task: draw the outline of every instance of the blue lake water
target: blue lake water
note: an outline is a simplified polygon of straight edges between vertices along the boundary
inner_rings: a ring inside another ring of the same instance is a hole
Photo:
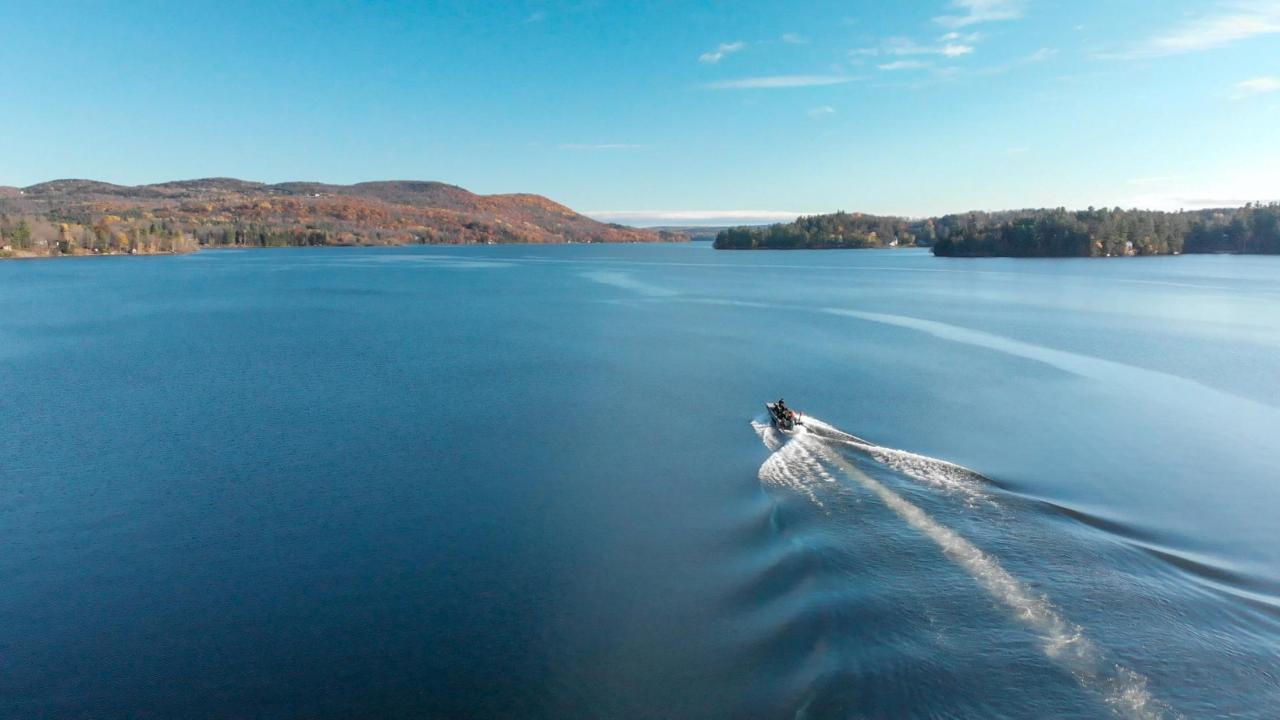
[[[696,245],[214,251],[185,256],[0,262],[0,718],[789,718],[1274,717],[1280,705],[1280,258],[1208,256],[1096,260],[937,259],[914,250],[727,253]],[[781,395],[811,418],[804,431],[784,436],[762,424],[763,402]]]

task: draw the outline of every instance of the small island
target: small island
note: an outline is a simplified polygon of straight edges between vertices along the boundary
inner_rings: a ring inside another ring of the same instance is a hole
[[[1113,257],[1199,253],[1280,254],[1280,202],[1228,208],[1172,212],[1094,208],[1072,212],[1062,208],[952,214],[923,220],[840,212],[832,214],[802,217],[792,223],[760,227],[740,227],[723,230],[713,243],[717,249],[820,249],[928,246],[936,256],[963,257]]]

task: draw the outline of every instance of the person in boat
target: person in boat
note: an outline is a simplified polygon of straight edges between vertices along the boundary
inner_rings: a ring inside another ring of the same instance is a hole
[[[787,420],[791,418],[792,412],[789,408],[787,408],[783,399],[779,398],[775,405],[776,411],[780,419]]]

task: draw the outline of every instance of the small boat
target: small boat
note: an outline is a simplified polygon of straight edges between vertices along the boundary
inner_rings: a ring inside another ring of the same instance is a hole
[[[785,406],[785,403],[780,399],[778,402],[766,403],[766,407],[769,412],[773,426],[780,430],[789,432],[794,430],[797,425],[803,424],[801,414]]]

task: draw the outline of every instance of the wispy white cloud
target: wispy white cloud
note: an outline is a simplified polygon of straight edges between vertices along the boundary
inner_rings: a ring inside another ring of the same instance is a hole
[[[719,44],[715,50],[706,52],[699,56],[699,61],[708,64],[714,64],[718,63],[725,57],[730,54],[738,52],[746,48],[746,43],[741,41]]]
[[[1206,50],[1227,46],[1236,42],[1264,35],[1280,33],[1280,3],[1275,0],[1239,0],[1218,5],[1218,12],[1195,17],[1170,30],[1155,36],[1129,51],[1103,56],[1115,59],[1146,59]]]
[[[605,222],[612,222],[643,226],[662,225],[724,225],[761,224],[792,221],[804,213],[785,210],[596,210],[584,212],[586,216]]]
[[[783,75],[754,77],[710,83],[705,86],[710,89],[772,89],[834,85],[852,82],[861,78],[855,76],[841,75]]]
[[[882,46],[882,50],[885,54],[894,55],[909,55],[930,54],[943,53],[942,47],[920,45],[910,38],[898,37],[894,37],[886,40]]]
[[[1233,84],[1231,96],[1234,99],[1242,99],[1258,95],[1280,91],[1280,77],[1263,76]]]
[[[984,76],[1001,75],[1023,66],[1046,61],[1057,55],[1059,50],[1051,48],[1041,48],[1034,52],[1007,63],[980,68],[970,71],[972,75]]]
[[[892,37],[885,40],[882,44],[880,50],[883,54],[892,55],[907,55],[928,54],[933,52],[933,49],[922,45],[909,38],[903,37]]]
[[[940,38],[943,44],[921,44],[910,38],[904,37],[889,37],[878,47],[859,48],[849,52],[852,57],[885,55],[890,56],[938,55],[952,58],[972,54],[976,48],[967,42],[977,41],[977,34],[965,35],[958,33],[948,33]]]
[[[836,110],[831,105],[822,105],[810,109],[806,112],[810,117],[817,118],[821,118],[830,116],[836,114]]]
[[[937,16],[934,21],[948,28],[961,28],[980,23],[1018,19],[1023,15],[1024,5],[1023,0],[952,0],[949,6],[958,11],[957,13]]]
[[[558,146],[559,150],[580,151],[630,150],[637,149],[642,149],[649,146],[641,144],[615,143],[599,143],[595,144],[579,143],[566,143]]]
[[[899,60],[891,62],[877,65],[878,69],[886,71],[912,70],[925,69],[932,67],[932,63],[915,60]]]
[[[1280,201],[1280,171],[1269,168],[1237,169],[1223,174],[1183,179],[1176,176],[1164,178],[1134,178],[1140,181],[1147,180],[1152,187],[1142,181],[1135,184],[1146,192],[1125,199],[1122,206],[1168,210],[1226,207],[1238,207],[1250,202],[1271,202]]]
[[[533,23],[540,22],[546,19],[546,12],[542,10],[537,10],[525,18],[525,23]]]
[[[780,39],[785,43],[792,44],[807,44],[810,42],[809,38],[797,33],[789,32],[783,34]]]
[[[1130,198],[1124,203],[1124,207],[1131,207],[1169,211],[1240,207],[1249,203],[1267,203],[1280,201],[1280,195],[1271,190],[1271,194],[1262,193],[1257,195],[1230,193],[1183,194],[1177,193],[1139,195]]]
[[[1051,48],[1040,48],[1040,49],[1018,60],[1022,64],[1039,62],[1050,59],[1058,54],[1059,50]]]
[[[1280,195],[1255,196],[1235,195],[1226,195],[1222,196],[1203,196],[1177,197],[1173,199],[1179,208],[1194,209],[1229,208],[1240,207],[1250,203],[1273,203],[1280,199]]]
[[[916,79],[906,83],[881,84],[875,87],[903,87],[918,89],[938,83],[968,78],[986,77],[1005,74],[1027,65],[1042,62],[1051,58],[1059,53],[1056,49],[1042,48],[1030,54],[1002,64],[976,67],[951,65],[938,65],[931,61],[915,60],[900,60],[876,66],[881,70],[890,71],[915,70],[928,72],[913,73],[902,73]],[[1012,147],[1012,152],[1019,149]]]

